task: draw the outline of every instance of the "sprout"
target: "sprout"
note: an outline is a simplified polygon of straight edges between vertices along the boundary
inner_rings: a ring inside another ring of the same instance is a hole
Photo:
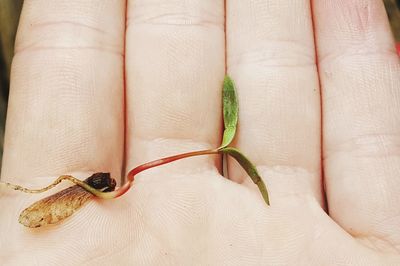
[[[226,76],[223,83],[223,98],[224,132],[222,142],[219,148],[185,153],[163,158],[143,164],[134,168],[128,173],[126,183],[115,190],[116,181],[110,177],[110,173],[96,173],[83,181],[69,175],[63,175],[59,177],[52,183],[45,188],[37,189],[28,189],[18,185],[0,182],[0,187],[5,186],[12,189],[28,193],[39,193],[44,192],[54,187],[65,179],[75,184],[75,185],[36,202],[29,207],[23,210],[19,218],[19,222],[24,225],[31,228],[40,227],[45,225],[57,223],[70,216],[87,202],[94,197],[105,199],[113,199],[121,196],[127,192],[133,185],[135,175],[145,170],[167,164],[177,160],[195,156],[217,154],[225,154],[234,158],[244,169],[253,181],[258,187],[263,198],[267,205],[269,205],[269,198],[267,189],[255,166],[237,149],[229,146],[235,136],[238,119],[238,104],[236,91],[234,83],[230,77]]]

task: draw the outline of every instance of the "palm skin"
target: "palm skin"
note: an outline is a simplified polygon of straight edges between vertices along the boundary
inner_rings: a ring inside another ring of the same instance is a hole
[[[112,263],[116,265],[303,265],[396,265],[399,261],[399,256],[370,249],[352,237],[330,219],[315,199],[297,193],[281,195],[279,200],[274,200],[274,191],[272,187],[272,206],[267,208],[258,193],[226,180],[214,171],[201,171],[201,173],[180,175],[167,173],[139,179],[133,189],[121,198],[116,200],[91,202],[67,221],[57,226],[31,233],[17,223],[15,218],[19,210],[16,206],[24,206],[41,196],[29,197],[13,192],[2,193],[1,210],[15,219],[1,219],[2,241],[2,261],[7,265],[25,265],[29,264],[52,265],[108,265]],[[282,170],[276,176],[283,179],[287,174],[296,179],[296,174]],[[269,171],[260,169],[263,174]]]
[[[155,265],[160,263],[174,265],[218,263],[261,263],[275,248],[273,243],[278,239],[284,244],[286,237],[282,235],[283,231],[290,230],[286,239],[291,239],[301,233],[289,226],[287,217],[269,228],[263,224],[272,218],[259,198],[240,186],[228,182],[216,173],[210,171],[200,174],[176,175],[139,179],[134,189],[122,198],[114,201],[92,203],[79,212],[73,219],[59,226],[56,231],[40,234],[38,239],[23,240],[23,228],[16,226],[14,232],[7,234],[14,237],[6,237],[8,243],[24,243],[26,254],[36,254],[44,259],[41,263],[61,263],[67,259],[72,263],[81,264],[118,262],[122,265],[128,264]],[[29,257],[21,254],[21,249],[10,249],[5,261],[24,263]],[[53,247],[50,253],[37,245],[37,241],[51,242]],[[82,232],[76,222],[88,225],[87,232]],[[295,240],[300,245],[307,244],[304,239]],[[3,200],[2,210],[7,206],[7,202]],[[90,217],[94,212],[98,218]],[[294,228],[305,227],[300,224]],[[263,239],[266,234],[270,240]],[[70,248],[77,252],[72,254]],[[22,238],[14,238],[18,234]],[[289,262],[290,258],[283,259]]]
[[[20,211],[44,195],[28,195],[2,189],[0,193],[0,263],[7,265],[400,265],[400,217],[398,213],[400,174],[399,137],[400,69],[382,2],[369,0],[339,1],[333,0],[305,1],[191,1],[70,1],[26,0],[20,23],[13,67],[2,179],[29,187],[42,187],[53,181],[56,176],[69,173],[82,178],[99,171],[110,172],[115,179],[139,164],[173,154],[217,147],[221,140],[221,85],[226,70],[236,82],[239,96],[239,127],[233,146],[240,148],[256,165],[270,192],[271,206],[266,206],[258,192],[235,162],[228,160],[229,179],[221,177],[221,157],[209,156],[187,159],[141,173],[129,193],[117,199],[92,201],[63,223],[36,230],[27,229],[16,222]]]

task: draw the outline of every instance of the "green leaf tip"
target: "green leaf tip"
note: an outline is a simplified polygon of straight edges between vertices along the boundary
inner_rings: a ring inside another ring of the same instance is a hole
[[[257,185],[262,196],[267,205],[270,205],[269,196],[266,186],[264,182],[258,172],[256,168],[245,155],[242,154],[238,149],[231,147],[225,147],[219,150],[219,151],[223,153],[227,154],[233,157],[243,168],[250,177],[255,184]]]
[[[238,104],[236,91],[234,82],[229,76],[225,76],[223,84],[223,96],[222,94],[223,102],[223,107],[224,127],[224,131],[222,143],[219,149],[226,147],[231,143],[234,137],[236,132],[236,128],[238,120]]]
[[[270,205],[268,192],[265,184],[259,174],[255,166],[251,163],[249,159],[242,154],[238,149],[227,146],[231,143],[235,136],[238,119],[238,103],[235,85],[232,79],[227,75],[226,75],[224,79],[223,86],[223,91],[222,95],[223,101],[223,107],[224,129],[223,138],[221,146],[218,148],[218,152],[232,156],[244,169],[256,185],[257,185],[262,196],[267,205]]]

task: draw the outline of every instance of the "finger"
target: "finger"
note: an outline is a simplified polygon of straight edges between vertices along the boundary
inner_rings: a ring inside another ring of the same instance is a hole
[[[127,41],[127,144],[127,171],[138,164],[164,156],[187,151],[217,147],[221,138],[221,92],[224,73],[224,2],[211,0],[203,1],[150,1],[139,0],[128,2]],[[209,156],[204,158],[196,158],[176,163],[172,166],[168,166],[183,172],[215,167],[217,157]]]
[[[24,4],[16,42],[16,53],[13,63],[10,98],[8,111],[4,158],[2,173],[3,178],[9,180],[15,177],[28,179],[36,176],[59,175],[75,171],[110,171],[114,177],[119,177],[122,162],[123,146],[123,41],[125,5],[123,1],[108,1],[94,0],[88,1],[68,0],[48,1],[42,0],[30,1],[26,0]]]
[[[228,72],[236,82],[239,100],[239,126],[235,143],[262,171],[272,192],[295,193],[311,195],[321,200],[320,151],[320,108],[318,82],[314,54],[313,35],[309,1],[271,1],[249,1],[229,0],[227,4],[227,36]],[[230,160],[229,174],[231,179],[241,182],[248,182],[249,178]]]
[[[326,179],[328,201],[330,215],[350,233],[361,238],[375,237],[399,244],[400,234],[394,234],[392,239],[388,238],[389,232],[400,225],[400,217],[398,213],[398,204],[400,200],[400,155],[399,151],[400,137],[400,119],[399,115],[400,95],[400,69],[384,7],[382,1],[341,1],[326,0],[322,1],[314,1],[314,15],[316,23],[316,35],[319,67],[323,91],[324,143],[324,171]]]

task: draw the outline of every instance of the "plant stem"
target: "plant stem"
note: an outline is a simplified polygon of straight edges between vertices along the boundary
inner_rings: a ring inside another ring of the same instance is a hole
[[[205,150],[190,152],[185,153],[172,156],[166,157],[153,161],[140,165],[136,167],[129,172],[127,176],[128,181],[133,181],[135,175],[145,170],[158,166],[172,162],[178,160],[186,158],[191,157],[202,155],[216,154],[220,153],[218,149],[208,149],[210,150]]]
[[[166,157],[160,159],[145,163],[136,167],[130,171],[127,175],[127,182],[122,186],[116,190],[111,192],[102,192],[96,191],[94,194],[99,197],[105,199],[115,198],[121,196],[127,192],[133,184],[134,178],[137,174],[145,170],[175,161],[190,157],[198,156],[203,155],[218,154],[220,150],[216,149],[209,149],[207,150],[203,150],[185,153],[172,156]]]

